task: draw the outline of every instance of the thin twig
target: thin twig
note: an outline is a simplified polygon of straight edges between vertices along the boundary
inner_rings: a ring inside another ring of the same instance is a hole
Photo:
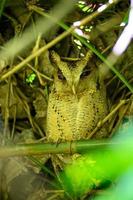
[[[88,137],[89,140],[103,125],[117,112],[122,105],[126,104],[129,100],[120,100],[120,102],[107,116],[101,121],[99,121],[96,127],[91,133]]]
[[[29,62],[36,57],[42,54],[42,53],[50,48],[63,39],[67,36],[69,35],[77,29],[77,26],[72,26],[69,28],[64,32],[58,36],[53,40],[43,47],[39,49],[35,52],[29,56],[27,58],[17,65],[12,68],[14,69],[12,69],[3,75],[1,76],[0,81],[6,80],[5,79],[18,71],[23,67]],[[101,14],[101,12],[96,11],[91,15],[90,15],[82,20],[81,20],[79,25],[81,26],[84,25],[89,22],[95,17]],[[105,6],[104,12],[107,8],[109,8],[114,4],[106,3],[108,4],[104,4]],[[115,1],[113,2],[116,3],[119,1],[117,0]]]

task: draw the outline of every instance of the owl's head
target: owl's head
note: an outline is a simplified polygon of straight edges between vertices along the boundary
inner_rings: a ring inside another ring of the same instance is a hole
[[[81,73],[82,75],[83,70],[86,66],[88,61],[92,55],[91,51],[87,52],[86,56],[79,61],[75,62],[74,66],[71,67],[67,62],[63,62],[60,58],[60,57],[56,52],[52,51],[52,60],[53,60],[55,64],[61,72],[66,81],[68,85],[71,89],[74,94],[76,93],[76,89],[78,85],[80,79]]]

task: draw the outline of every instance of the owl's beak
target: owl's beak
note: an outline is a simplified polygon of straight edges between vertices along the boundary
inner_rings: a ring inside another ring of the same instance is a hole
[[[74,95],[76,94],[75,85],[73,83],[72,87],[72,91]]]

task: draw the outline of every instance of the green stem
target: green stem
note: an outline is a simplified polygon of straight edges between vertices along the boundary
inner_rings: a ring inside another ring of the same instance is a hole
[[[1,17],[5,6],[6,0],[1,0],[0,5],[0,17]]]
[[[58,144],[56,143],[47,143],[43,144],[38,143],[32,144],[23,144],[4,146],[0,147],[0,158],[10,157],[15,156],[27,156],[34,155],[53,154],[62,154],[60,153],[67,154],[80,153],[95,149],[96,149],[99,147],[105,147],[108,145],[115,146],[113,145],[117,146],[122,143],[116,142],[111,142],[107,140],[99,141],[100,140],[94,141],[86,140],[84,141],[65,142],[63,143]]]
[[[92,44],[87,42],[83,37],[81,37],[73,32],[72,31],[72,35],[73,35],[83,44],[91,50],[111,69],[122,82],[126,85],[129,90],[133,93],[133,88],[121,73],[112,65],[110,61],[109,61],[96,49],[95,48]],[[48,14],[43,12],[41,8],[40,10],[39,8],[35,6],[31,6],[32,11],[33,10],[42,16],[46,17],[51,20],[55,22],[60,26],[67,31],[68,30],[70,29],[67,25],[62,22],[58,22],[49,15]],[[89,23],[89,22],[100,14],[97,10],[96,12],[95,12],[91,15],[90,15],[85,18],[80,22],[81,26],[87,24],[85,23]],[[106,5],[107,5],[106,9],[110,7],[111,6],[108,2]],[[119,1],[114,2],[116,3]]]
[[[90,43],[86,42],[86,40],[75,33],[74,30],[77,28],[74,26],[70,27],[70,28],[66,25],[61,22],[59,22],[49,16],[48,14],[44,13],[38,9],[34,6],[33,6],[30,8],[34,10],[43,16],[49,18],[58,24],[63,28],[66,30],[66,31],[61,34],[53,40],[43,47],[29,56],[19,64],[15,66],[14,67],[14,68],[9,71],[2,76],[1,75],[0,81],[2,81],[16,72],[26,65],[29,62],[37,56],[38,56],[50,48],[63,39],[67,36],[71,34],[72,34],[78,39],[86,46],[90,49],[106,64],[120,79],[127,87],[133,94],[133,88],[124,77],[120,74],[118,70],[114,68],[112,64],[98,51],[93,47]],[[80,26],[84,25],[89,22],[94,18],[101,14],[100,12],[96,11],[93,14],[87,17],[80,21]],[[113,5],[108,3],[106,5],[106,9],[103,10],[105,10],[111,6]],[[119,1],[117,0],[113,3],[117,3]]]

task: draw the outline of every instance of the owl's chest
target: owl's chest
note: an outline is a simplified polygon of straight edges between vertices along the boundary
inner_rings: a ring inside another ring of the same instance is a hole
[[[65,91],[65,87],[63,92],[57,92],[54,88],[51,92],[49,96],[48,108],[47,113],[47,137],[49,141],[56,142],[59,140],[66,141],[78,140],[82,138],[83,139],[87,137],[95,127],[99,120],[104,116],[106,112],[105,103],[104,97],[102,96],[100,92],[90,88],[86,89],[81,92],[80,92],[75,95],[71,92]]]

